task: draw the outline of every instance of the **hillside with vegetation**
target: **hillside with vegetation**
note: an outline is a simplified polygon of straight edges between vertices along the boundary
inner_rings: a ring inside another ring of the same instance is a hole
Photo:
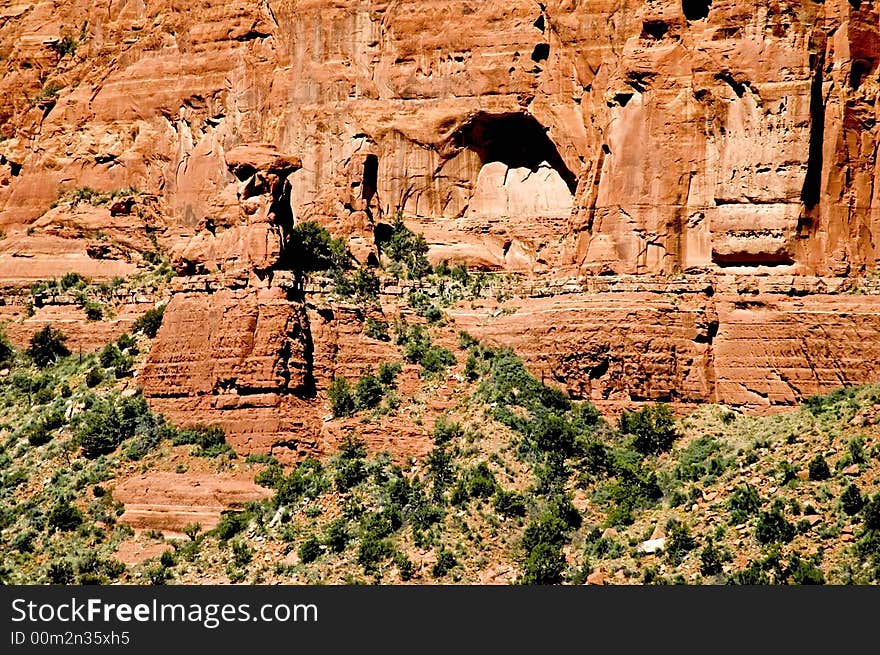
[[[71,354],[61,328],[45,327],[21,350],[0,339],[0,437],[0,579],[6,583],[304,583],[337,584],[400,583],[623,584],[867,584],[880,582],[880,385],[853,387],[809,399],[801,408],[759,418],[712,404],[677,418],[666,404],[649,405],[613,418],[535,378],[512,349],[485,346],[446,319],[443,307],[460,300],[476,280],[465,268],[428,267],[415,235],[401,231],[397,273],[445,290],[442,294],[410,294],[396,319],[364,326],[371,338],[393,342],[399,355],[357,379],[334,378],[325,398],[334,418],[352,428],[333,456],[285,465],[269,455],[238,456],[216,426],[177,427],[152,411],[137,389],[137,372],[163,317],[161,308],[148,311],[127,333],[94,354]],[[119,520],[126,508],[113,498],[116,481],[134,472],[190,470],[244,474],[266,489],[268,497],[225,512],[210,530],[194,523],[177,532],[134,529]],[[400,457],[396,452],[368,452],[357,432],[387,421],[433,425],[433,448],[425,458]],[[313,236],[327,257],[310,269],[329,269],[338,293],[368,304],[376,301],[375,272],[338,265],[340,248],[318,230]],[[127,564],[118,558],[121,543],[138,543],[158,554]],[[435,416],[431,400],[441,394],[452,404]]]

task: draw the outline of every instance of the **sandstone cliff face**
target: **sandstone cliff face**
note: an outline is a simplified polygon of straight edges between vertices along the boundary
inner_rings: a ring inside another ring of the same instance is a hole
[[[757,407],[785,404],[834,385],[873,379],[870,356],[880,328],[872,296],[840,295],[849,288],[874,289],[861,283],[835,283],[834,278],[857,277],[876,266],[878,222],[876,97],[880,21],[874,3],[785,1],[748,8],[728,0],[651,1],[515,0],[502,5],[455,0],[276,0],[185,4],[157,1],[46,2],[22,2],[0,10],[0,228],[0,278],[17,283],[77,270],[96,278],[128,274],[140,260],[148,233],[169,252],[181,277],[142,380],[154,403],[180,417],[225,422],[244,447],[320,442],[321,391],[336,370],[350,375],[382,358],[382,346],[360,348],[356,315],[301,297],[279,267],[286,232],[296,221],[314,218],[348,239],[363,261],[374,248],[374,230],[401,209],[413,228],[426,234],[434,261],[446,258],[545,280],[587,275],[572,292],[548,299],[525,296],[517,314],[490,320],[458,309],[451,313],[462,328],[521,349],[530,362],[582,396],[609,402],[714,400]],[[129,189],[128,204],[95,206],[70,201],[69,194],[86,185],[106,194]],[[696,290],[667,288],[679,274]]]

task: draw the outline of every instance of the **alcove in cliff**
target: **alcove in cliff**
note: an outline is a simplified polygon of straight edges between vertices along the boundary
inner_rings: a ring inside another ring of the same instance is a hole
[[[479,113],[455,133],[457,145],[471,149],[479,156],[481,166],[476,178],[468,212],[469,216],[502,217],[531,216],[557,217],[570,215],[577,178],[568,168],[542,125],[529,115],[520,113],[500,114]]]

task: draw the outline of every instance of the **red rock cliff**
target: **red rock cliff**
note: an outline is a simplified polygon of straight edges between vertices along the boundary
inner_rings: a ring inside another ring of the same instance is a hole
[[[603,403],[663,399],[773,406],[843,383],[874,379],[873,354],[880,346],[874,286],[857,279],[876,268],[878,223],[876,98],[880,19],[872,1],[773,2],[751,7],[725,0],[635,2],[410,0],[291,0],[185,3],[106,0],[102,2],[22,2],[0,9],[0,227],[0,275],[13,279],[54,275],[71,268],[116,276],[139,257],[138,235],[153,229],[183,275],[142,381],[149,395],[169,411],[220,417],[248,443],[314,442],[321,409],[310,394],[341,360],[355,370],[340,315],[327,320],[290,293],[289,283],[275,270],[284,233],[295,221],[315,218],[349,240],[362,259],[373,249],[373,229],[400,209],[432,245],[431,257],[465,261],[473,267],[521,272],[545,283],[587,275],[564,294],[525,294],[520,314],[506,321],[454,312],[461,325],[489,339],[517,345],[530,362],[578,394]],[[51,206],[84,185],[106,193],[129,187],[150,213]],[[89,229],[128,235],[126,257],[95,270]]]

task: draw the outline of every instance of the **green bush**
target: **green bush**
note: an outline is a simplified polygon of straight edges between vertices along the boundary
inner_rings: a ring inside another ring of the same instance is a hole
[[[143,396],[139,395],[123,398],[116,393],[103,398],[93,398],[88,409],[77,417],[74,434],[75,442],[82,447],[84,455],[90,459],[112,452],[124,441],[132,437],[137,433],[152,437],[159,426],[149,409]]]
[[[710,538],[705,546],[700,553],[700,562],[701,560],[700,571],[703,576],[712,576],[720,574],[723,569],[723,564],[731,559],[729,554],[715,544],[714,540]]]
[[[795,553],[792,557],[785,575],[789,578],[790,584],[799,585],[825,585],[825,580],[824,574],[814,561],[805,560],[801,559],[800,555]]]
[[[560,546],[552,543],[541,542],[529,551],[523,566],[523,571],[520,583],[527,585],[550,585],[562,583],[562,575],[565,569],[566,561]]]
[[[861,494],[857,485],[851,482],[841,494],[840,503],[842,511],[849,516],[853,516],[859,513],[865,505],[865,501]]]
[[[389,330],[389,325],[387,321],[372,319],[374,318],[367,318],[365,322],[364,333],[370,338],[382,341],[390,341]]]
[[[355,293],[358,297],[365,298],[374,298],[378,297],[380,289],[380,280],[374,271],[366,265],[361,265],[352,275],[352,286]]]
[[[402,581],[407,581],[411,579],[415,571],[415,567],[412,561],[407,556],[399,552],[394,555],[394,563],[397,567]]]
[[[71,289],[83,288],[89,285],[89,280],[77,272],[68,272],[60,278],[59,283],[62,290],[67,291]],[[78,189],[78,193],[84,197],[92,198],[96,194],[90,189],[86,188]],[[76,191],[74,195],[78,194]]]
[[[396,379],[402,369],[401,362],[381,362],[378,369],[378,378],[380,383],[390,388],[394,387],[396,384]]]
[[[322,464],[314,458],[308,458],[298,463],[293,469],[288,476],[279,478],[275,486],[276,494],[274,501],[276,506],[286,505],[297,502],[306,496],[315,499],[324,494],[330,487],[330,481]]]
[[[670,449],[678,435],[674,422],[674,416],[669,406],[664,404],[655,404],[640,409],[634,412],[624,412],[619,419],[619,428],[621,433],[634,436],[633,447],[639,452],[646,455],[662,453]]]
[[[375,376],[369,375],[365,375],[359,379],[354,392],[355,400],[355,408],[361,410],[372,409],[380,404],[384,396],[385,390],[383,386]],[[334,407],[334,414],[336,413]]]
[[[37,367],[44,368],[71,354],[65,343],[68,339],[62,332],[47,325],[42,329],[33,334],[30,340],[30,345],[26,352]]]
[[[446,444],[455,439],[459,439],[463,436],[464,431],[460,423],[455,421],[450,420],[447,416],[441,415],[436,420],[433,433],[434,441],[436,445],[441,445]]]
[[[761,504],[761,500],[757,492],[753,486],[747,484],[735,488],[731,493],[728,499],[728,508],[730,512],[732,522],[737,524],[746,522],[750,516],[755,514],[760,510]]]
[[[727,462],[721,453],[722,446],[714,437],[707,435],[697,439],[689,444],[681,453],[678,458],[679,462],[676,468],[676,477],[681,480],[698,481],[708,475],[720,475],[727,466]]]
[[[459,493],[460,498],[463,500],[467,498],[489,498],[494,495],[499,486],[493,473],[485,462],[480,463],[464,471],[459,483],[461,491]]]
[[[63,499],[56,503],[51,509],[47,519],[47,525],[50,530],[57,531],[72,531],[79,527],[84,521],[82,512],[71,504],[69,500]]]
[[[830,470],[826,460],[822,455],[817,455],[809,462],[808,469],[809,479],[815,481],[827,480],[830,476]]]
[[[426,351],[420,362],[425,372],[430,373],[440,373],[446,370],[449,366],[453,366],[456,362],[456,358],[452,352],[444,347],[433,345]]]
[[[300,560],[304,563],[309,563],[317,559],[321,554],[321,545],[319,540],[314,536],[310,536],[302,542],[299,548],[298,553]]]
[[[286,243],[284,254],[285,263],[294,270],[302,274],[339,268],[345,268],[348,263],[347,250],[342,239],[333,239],[327,230],[314,221],[304,221],[294,226]]]
[[[349,437],[343,442],[340,452],[333,462],[334,472],[334,482],[339,491],[347,491],[366,479],[367,473],[365,464],[366,450],[362,441]]]
[[[217,538],[222,541],[227,541],[246,529],[251,520],[251,515],[245,511],[235,511],[229,510],[222,512],[219,522],[212,531]]]
[[[441,578],[445,576],[458,564],[457,560],[452,552],[443,548],[437,555],[437,559],[432,568],[432,576],[436,578]]]
[[[343,518],[339,518],[330,522],[327,526],[324,538],[324,542],[330,550],[336,553],[342,553],[346,548],[350,538],[347,525],[347,521]]]
[[[796,533],[795,526],[788,521],[782,512],[781,506],[776,505],[769,511],[760,513],[757,520],[755,530],[755,537],[759,543],[763,545],[781,542],[788,542],[792,540]]]
[[[501,515],[509,518],[526,516],[526,502],[524,497],[517,492],[500,489],[496,493],[493,502],[493,506],[496,512]]]
[[[87,373],[85,378],[85,382],[88,388],[94,388],[103,382],[104,378],[104,373],[102,369],[96,366],[91,368]]]
[[[415,280],[421,279],[431,273],[431,267],[427,259],[428,245],[423,235],[414,233],[404,224],[402,211],[398,210],[389,240],[378,244],[381,252],[393,261],[392,272],[405,275],[408,279]]]
[[[350,416],[355,413],[356,405],[356,399],[350,384],[346,379],[338,377],[334,377],[329,386],[327,392],[333,414],[337,418]]]
[[[132,331],[136,332],[140,332],[146,335],[149,339],[155,338],[162,323],[166,305],[152,308],[148,310],[136,320],[132,326]]]
[[[101,321],[104,317],[104,308],[99,302],[89,301],[83,305],[87,320],[92,321]]]
[[[15,349],[9,341],[4,330],[0,326],[0,366],[8,366],[13,362],[15,355]]]
[[[697,546],[696,541],[691,535],[687,525],[677,519],[673,518],[667,522],[666,529],[667,536],[664,549],[668,558],[673,565],[679,565],[687,554]]]
[[[368,573],[377,571],[380,564],[392,556],[394,552],[393,546],[385,539],[377,537],[372,534],[368,534],[361,538],[360,544],[358,548],[357,561],[364,569]]]
[[[50,584],[57,585],[69,585],[73,583],[75,579],[73,566],[70,562],[63,560],[59,562],[51,562],[47,570],[47,577]]]

